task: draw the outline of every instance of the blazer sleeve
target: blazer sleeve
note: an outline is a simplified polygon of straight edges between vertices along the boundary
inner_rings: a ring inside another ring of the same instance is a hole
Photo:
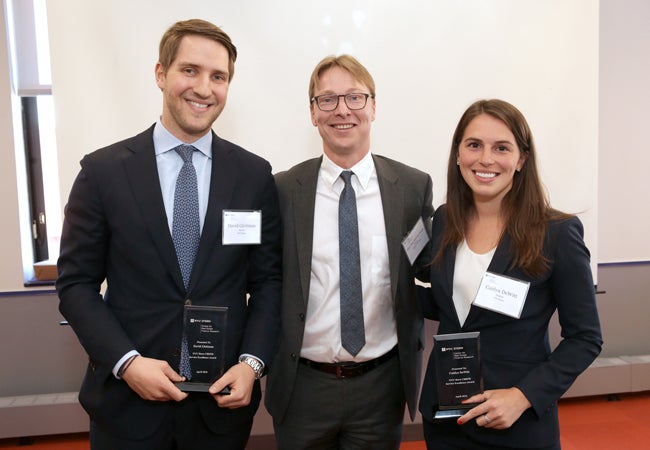
[[[102,375],[109,376],[112,368],[122,356],[135,347],[118,321],[100,294],[101,285],[106,277],[106,261],[110,236],[97,180],[93,175],[93,165],[90,157],[85,157],[81,163],[82,168],[73,184],[65,210],[65,218],[62,231],[60,253],[57,265],[59,273],[56,286],[60,301],[59,306],[60,311],[72,327],[90,358],[93,367],[102,368],[107,372]]]
[[[262,227],[261,244],[257,246],[251,246],[248,262],[247,279],[247,291],[249,295],[246,328],[240,352],[251,354],[264,360],[266,370],[271,364],[276,351],[280,325],[280,318],[282,279],[281,220],[277,188],[269,165],[264,174],[259,174],[262,181],[259,185],[260,189],[258,193],[258,206],[262,213]]]
[[[546,360],[525,376],[517,385],[531,403],[538,417],[569,388],[579,374],[589,366],[601,351],[602,339],[595,297],[595,290],[590,265],[590,254],[583,240],[583,225],[576,217],[550,225],[551,241],[553,246],[551,282],[553,299],[556,303],[561,329],[562,340]]]
[[[430,273],[435,269],[431,263],[441,243],[445,220],[445,206],[441,205],[435,212],[432,217],[429,231],[430,239],[425,251],[423,251],[427,258],[425,266],[429,274],[426,282],[434,277]],[[431,287],[426,287],[418,285],[416,289],[417,298],[423,313],[424,318],[439,321],[438,309],[433,297],[433,291]]]

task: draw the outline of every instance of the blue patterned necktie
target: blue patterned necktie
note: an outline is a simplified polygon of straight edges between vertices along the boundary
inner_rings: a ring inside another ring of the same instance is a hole
[[[183,160],[183,165],[177,178],[175,190],[172,229],[172,236],[186,292],[188,291],[190,279],[200,239],[200,225],[197,178],[195,169],[192,163],[192,157],[195,147],[188,145],[180,145],[174,149]],[[183,335],[181,349],[180,374],[188,379],[192,379],[186,335]]]
[[[345,186],[340,196],[339,203],[339,254],[340,276],[340,299],[341,337],[342,345],[351,355],[356,356],[365,344],[365,336],[362,297],[358,224],[355,192],[351,184],[352,171],[343,171],[340,176],[344,180]]]
[[[175,188],[172,233],[174,244],[186,292],[189,287],[189,283],[200,238],[200,225],[197,180],[196,172],[192,162],[192,157],[195,147],[187,145],[180,145],[174,149],[184,161],[177,179]]]

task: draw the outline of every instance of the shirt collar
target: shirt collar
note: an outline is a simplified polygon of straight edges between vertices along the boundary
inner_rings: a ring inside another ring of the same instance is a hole
[[[153,133],[153,140],[156,156],[167,152],[182,144],[186,144],[194,146],[199,151],[209,158],[212,158],[212,133],[209,131],[196,141],[189,143],[182,142],[168,131],[159,119],[156,123]]]
[[[328,186],[332,187],[337,181],[344,170],[349,170],[353,172],[357,178],[361,187],[365,190],[375,170],[374,163],[371,152],[368,152],[359,162],[349,169],[343,169],[336,164],[323,153],[323,160],[321,166],[321,175]]]

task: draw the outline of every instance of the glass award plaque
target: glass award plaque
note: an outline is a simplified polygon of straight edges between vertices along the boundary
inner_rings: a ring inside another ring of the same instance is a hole
[[[183,369],[184,364],[181,360],[180,374],[185,376],[186,381],[175,384],[179,389],[185,392],[208,392],[209,387],[224,374],[224,361],[227,317],[228,307],[221,307],[185,305],[183,323],[183,337],[182,346],[187,346],[187,360],[184,362],[190,366]],[[219,394],[229,394],[229,389],[227,388]]]
[[[437,376],[438,403],[438,410],[434,411],[434,420],[457,418],[463,415],[477,404],[463,404],[462,401],[476,394],[483,392],[483,383],[480,356],[480,332],[469,332],[467,333],[444,334],[434,335],[434,344],[435,360]]]

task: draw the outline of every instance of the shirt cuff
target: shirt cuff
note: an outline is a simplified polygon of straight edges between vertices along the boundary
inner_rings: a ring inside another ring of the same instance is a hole
[[[122,357],[115,365],[112,370],[112,372],[115,377],[115,378],[120,379],[118,375],[118,371],[127,360],[131,357],[137,355],[141,355],[135,350],[131,350]]]

